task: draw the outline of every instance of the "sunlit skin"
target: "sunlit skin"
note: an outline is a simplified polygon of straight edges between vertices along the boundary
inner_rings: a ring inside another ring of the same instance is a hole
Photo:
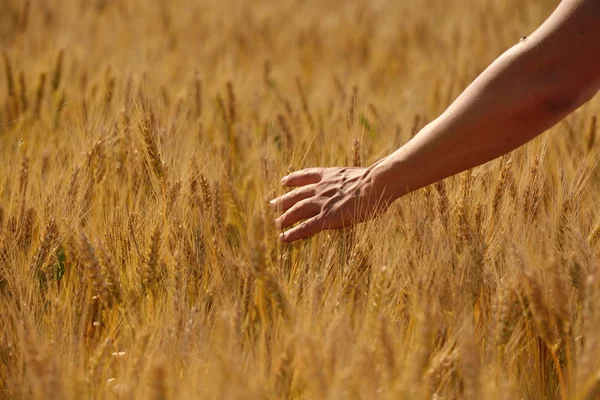
[[[563,0],[549,18],[534,32],[501,55],[436,119],[426,126],[411,140],[393,153],[366,168],[309,168],[291,173],[282,179],[281,185],[295,189],[271,201],[272,206],[282,214],[274,221],[282,231],[280,238],[287,243],[308,237],[324,230],[345,228],[372,218],[386,211],[395,200],[415,190],[497,158],[528,142],[551,127],[592,98],[600,88],[600,0]]]

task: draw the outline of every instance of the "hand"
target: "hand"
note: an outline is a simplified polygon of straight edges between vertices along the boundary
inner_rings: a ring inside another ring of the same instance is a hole
[[[324,230],[345,228],[374,217],[385,211],[394,200],[390,193],[385,193],[385,186],[376,183],[372,169],[366,168],[334,168],[310,168],[294,172],[282,179],[282,186],[297,188],[271,201],[272,206],[283,213],[275,222],[282,231],[300,221],[304,222],[282,233],[279,238],[286,243],[305,238]]]

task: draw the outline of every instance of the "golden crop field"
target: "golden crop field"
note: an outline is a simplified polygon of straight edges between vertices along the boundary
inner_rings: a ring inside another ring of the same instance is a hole
[[[536,28],[551,12],[558,1],[480,0],[196,0],[1,0],[0,5],[0,221],[0,399],[599,399],[600,395],[600,180],[596,118],[600,102],[596,99],[529,144],[507,156],[400,198],[384,216],[344,231],[327,231],[293,244],[280,244],[269,200],[285,192],[279,181],[289,171],[312,166],[367,166],[407,142],[420,128],[440,114],[493,59]]]

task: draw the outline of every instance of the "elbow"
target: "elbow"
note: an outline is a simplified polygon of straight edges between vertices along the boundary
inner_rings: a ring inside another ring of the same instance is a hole
[[[597,77],[577,73],[561,66],[556,65],[550,68],[550,71],[543,72],[539,75],[540,79],[540,85],[539,97],[542,109],[549,114],[562,117],[566,116],[593,98],[598,91],[600,82]]]
[[[551,116],[561,117],[569,114],[578,108],[582,103],[582,97],[580,93],[576,91],[557,91],[555,92],[548,93],[541,97],[539,104],[544,113]]]
[[[544,94],[540,99],[541,106],[544,112],[553,116],[562,117],[569,114],[593,98],[597,90],[590,90],[590,88],[573,86],[565,88],[561,87],[556,87]]]

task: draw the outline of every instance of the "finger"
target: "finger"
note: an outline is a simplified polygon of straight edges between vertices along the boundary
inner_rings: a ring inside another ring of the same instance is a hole
[[[293,190],[271,201],[270,203],[275,210],[283,212],[287,211],[291,207],[298,202],[311,197],[315,195],[315,189],[314,185],[307,185]]]
[[[322,178],[323,172],[323,168],[308,168],[298,171],[294,172],[282,178],[281,184],[288,187],[301,186],[320,182]]]
[[[297,203],[293,206],[280,217],[275,221],[277,226],[283,229],[298,222],[298,221],[312,217],[320,212],[320,206],[316,203],[308,199]]]
[[[292,242],[301,239],[303,239],[322,231],[324,228],[324,224],[321,215],[319,214],[303,222],[297,226],[281,234],[280,237],[283,242]]]

